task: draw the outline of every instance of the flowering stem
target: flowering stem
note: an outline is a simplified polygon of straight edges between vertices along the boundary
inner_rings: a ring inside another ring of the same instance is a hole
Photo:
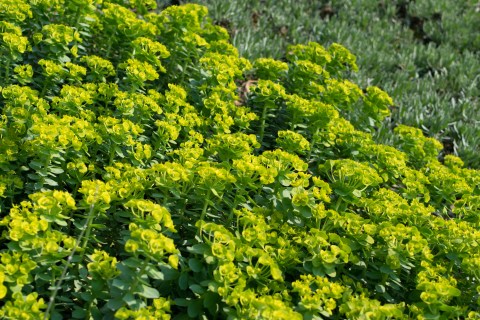
[[[208,207],[208,203],[210,199],[210,191],[208,191],[205,199],[204,204],[200,218],[200,220],[204,220],[204,218],[205,218]]]
[[[338,212],[339,212],[340,208],[343,203],[342,198],[341,196],[338,196],[336,203],[335,201],[334,210]]]
[[[112,40],[110,40],[106,50],[106,52],[105,56],[108,60],[110,57],[110,53],[112,46]]]
[[[68,257],[64,268],[61,275],[56,284],[53,291],[48,304],[47,309],[44,314],[44,320],[47,320],[54,305],[55,299],[59,289],[63,282],[66,276],[67,271],[75,254],[80,242],[84,236],[87,226],[85,225],[77,239],[72,251]],[[90,207],[89,217],[93,217],[94,207],[93,202]],[[96,196],[98,193],[98,185],[95,192]]]
[[[47,88],[49,88],[51,86],[52,82],[51,82],[49,77],[45,80],[44,84],[45,83],[40,94],[40,97],[44,97],[47,90]]]
[[[264,133],[266,125],[267,109],[267,105],[264,105],[262,112],[261,121],[260,133],[259,136],[260,144],[264,143],[263,142]]]
[[[12,60],[8,59],[5,67],[5,84],[9,84],[10,72],[11,61]]]
[[[308,153],[308,157],[307,158],[309,164],[311,161],[312,153],[314,149],[316,141],[317,136],[319,132],[319,129],[318,126],[313,136],[312,137],[311,143],[310,145],[310,149]]]
[[[92,224],[94,216],[94,211],[93,209],[89,211],[89,216],[87,217],[86,228],[85,236],[83,240],[82,249],[85,249],[87,244],[88,244],[89,239],[92,227]]]
[[[80,21],[81,16],[80,12],[81,14],[81,6],[78,6],[76,11],[74,21],[74,25],[72,26],[75,26],[78,30],[78,25]]]

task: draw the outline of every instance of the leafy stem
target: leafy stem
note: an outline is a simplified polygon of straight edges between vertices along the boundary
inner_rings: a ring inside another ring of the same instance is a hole
[[[78,6],[74,16],[74,22],[73,26],[75,26],[78,30],[78,25],[80,21],[81,17],[81,12],[82,6]]]
[[[85,249],[87,245],[89,240],[92,227],[92,224],[94,216],[95,211],[92,208],[92,211],[91,209],[87,218],[86,224],[86,228],[85,235],[83,239],[82,249],[84,250]]]
[[[44,320],[48,319],[53,307],[54,307],[55,299],[62,284],[65,279],[66,275],[74,256],[85,233],[88,227],[85,225],[77,239],[70,255],[68,256],[67,261],[63,269],[62,273],[55,286],[51,296],[46,310],[44,316]],[[93,220],[93,215],[95,207],[94,203],[90,205],[89,215]],[[99,187],[97,185],[95,193],[95,198],[98,194]],[[82,248],[85,248],[86,243],[88,243],[89,234],[87,238],[87,242],[84,241]],[[86,223],[87,225],[89,220],[88,218]]]
[[[259,137],[259,141],[261,145],[263,142],[264,135],[265,131],[267,114],[267,104],[265,103],[263,107],[261,118],[261,123]]]
[[[8,84],[9,83],[10,75],[10,71],[11,61],[12,60],[8,59],[5,66],[5,84]]]
[[[200,217],[200,220],[204,220],[208,207],[208,206],[210,199],[211,191],[208,191],[205,198],[204,203]]]
[[[315,146],[317,138],[319,132],[319,128],[317,127],[314,134],[313,133],[312,139],[310,145],[310,149],[307,156],[308,163],[312,162],[311,161],[313,151],[315,148]]]

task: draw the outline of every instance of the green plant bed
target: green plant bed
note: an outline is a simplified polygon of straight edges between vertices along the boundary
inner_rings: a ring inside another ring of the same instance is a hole
[[[449,319],[478,319],[479,312],[480,171],[465,168],[460,158],[449,155],[438,161],[441,143],[424,135],[420,129],[399,125],[392,132],[392,146],[377,144],[371,136],[389,115],[393,100],[376,86],[360,87],[346,78],[357,70],[356,57],[339,43],[324,47],[317,43],[289,46],[283,62],[264,57],[250,61],[239,56],[226,30],[211,23],[205,7],[192,4],[155,11],[155,1],[1,1],[0,156],[0,317],[6,319],[384,319],[388,318]]]
[[[462,157],[467,167],[480,168],[480,106],[479,101],[480,37],[477,31],[480,27],[480,18],[477,0],[457,2],[449,0],[427,1],[394,0],[388,1],[366,0],[320,0],[316,1],[302,0],[252,0],[248,1],[192,0],[208,7],[214,22],[227,28],[232,36],[232,43],[238,48],[241,55],[250,58],[268,57],[284,59],[287,46],[293,43],[306,43],[313,41],[326,45],[339,42],[358,56],[359,72],[350,77],[361,86],[375,85],[390,93],[395,102],[389,123],[374,133],[375,142],[392,145],[390,132],[393,126],[404,124],[421,128],[425,135],[437,138],[445,146],[441,156],[452,154]]]

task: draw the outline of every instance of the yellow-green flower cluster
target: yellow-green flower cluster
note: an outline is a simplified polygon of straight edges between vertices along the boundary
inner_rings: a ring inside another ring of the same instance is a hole
[[[83,56],[80,60],[88,66],[89,70],[89,75],[93,74],[94,75],[93,79],[96,79],[105,81],[105,76],[112,76],[116,74],[113,64],[109,61],[98,56],[94,55],[87,56]]]
[[[42,67],[42,71],[44,75],[48,78],[54,79],[63,77],[64,70],[61,65],[51,60],[48,60],[42,59],[37,63]]]
[[[43,298],[38,298],[38,293],[34,292],[25,296],[20,293],[21,292],[17,292],[12,295],[12,300],[6,302],[4,306],[0,310],[0,317],[7,319],[21,319],[30,320],[41,319],[44,317],[44,313],[41,309],[46,309],[47,305]]]
[[[106,2],[103,6],[103,28],[112,32],[126,37],[130,39],[140,37],[150,37],[155,35],[157,31],[156,26],[144,20],[138,18],[134,12],[123,6],[115,3]]]
[[[81,42],[80,34],[71,27],[65,25],[57,24],[49,24],[42,27],[42,33],[45,41],[50,41],[55,44],[59,44],[66,45],[72,42],[72,41]]]
[[[105,251],[99,250],[94,250],[94,253],[90,256],[91,262],[87,264],[88,271],[94,276],[102,278],[106,280],[116,277],[120,273],[116,267],[117,261],[116,257],[110,257]]]
[[[420,129],[406,126],[404,125],[400,125],[394,129],[400,140],[399,146],[400,150],[404,151],[409,157],[409,162],[416,167],[421,166],[430,161],[436,159],[439,151],[443,148],[440,142],[432,138],[425,137]]]
[[[31,82],[32,81],[33,71],[32,66],[28,64],[24,65],[18,65],[18,66],[14,68],[14,71],[17,75],[17,79],[20,84],[24,85]]]
[[[340,299],[346,290],[345,288],[338,284],[329,282],[327,278],[310,275],[302,275],[300,280],[298,280],[292,283],[293,291],[298,293],[301,299],[299,305],[302,310],[306,310],[326,316],[332,316],[337,306],[336,300]]]
[[[74,243],[74,239],[56,230],[51,230],[52,225],[65,226],[68,218],[67,214],[72,210],[76,209],[75,201],[68,193],[56,191],[47,191],[49,192],[35,193],[30,196],[32,202],[23,201],[19,206],[15,206],[10,210],[10,214],[1,221],[2,225],[8,227],[7,238],[12,241],[17,242],[20,247],[25,250],[39,250],[44,255],[53,254],[66,250],[66,252],[72,249]]]
[[[127,79],[133,83],[136,83],[142,85],[144,82],[153,80],[158,79],[159,75],[152,65],[147,62],[142,62],[136,59],[129,59],[123,64],[119,66],[122,67],[126,70]]]
[[[312,62],[320,66],[324,66],[332,61],[332,57],[329,51],[327,50],[321,45],[315,42],[310,42],[306,45],[293,45],[288,47],[287,52],[287,58],[290,60],[307,60]]]
[[[288,64],[284,62],[278,61],[271,58],[258,58],[253,62],[253,67],[258,78],[263,79],[270,80],[274,81],[281,78],[285,76],[288,69]]]
[[[366,164],[347,159],[340,160],[330,160],[323,164],[319,168],[329,179],[334,188],[340,196],[346,196],[351,193],[357,197],[361,196],[360,192],[369,187],[374,187],[383,182],[382,178],[377,174],[376,170]]]
[[[171,319],[170,313],[171,311],[171,301],[167,299],[163,298],[157,298],[159,299],[154,299],[151,306],[137,310],[132,310],[125,307],[120,308],[115,314],[115,318],[122,320],[134,319],[151,320],[167,320]]]
[[[274,182],[274,180],[278,173],[278,170],[272,167],[268,167],[262,164],[262,159],[251,155],[247,155],[239,159],[233,159],[233,166],[236,179],[242,182],[242,184],[250,186],[250,188],[255,188],[260,186],[258,185],[266,185]]]
[[[367,116],[371,117],[380,121],[385,117],[390,115],[390,111],[389,107],[393,105],[393,101],[391,97],[388,96],[388,94],[379,88],[374,86],[366,88],[366,94],[363,99],[364,101],[364,111]]]
[[[167,70],[161,65],[160,59],[169,58],[170,54],[166,47],[162,44],[144,37],[140,37],[135,40],[131,43],[134,49],[134,56],[138,59],[145,60],[150,63],[158,67],[160,72],[164,72]]]
[[[20,0],[21,1],[11,0],[3,0],[0,4],[0,17],[7,20],[19,22],[23,21],[28,18],[32,18],[32,13],[30,5],[26,1]]]
[[[215,135],[211,138],[207,139],[207,150],[216,155],[223,161],[231,159],[238,159],[252,153],[253,149],[260,146],[255,136],[253,135],[247,135],[243,133],[235,133],[233,134],[219,134]]]
[[[21,36],[21,34],[12,33],[8,32],[2,32],[1,35],[1,40],[2,40],[0,49],[4,55],[5,54],[10,55],[14,60],[18,60],[19,57],[26,52],[29,47],[29,43],[27,37]]]
[[[309,141],[300,134],[296,132],[290,130],[278,131],[278,137],[276,140],[277,144],[283,149],[291,153],[305,154],[306,152],[310,150],[310,145]]]

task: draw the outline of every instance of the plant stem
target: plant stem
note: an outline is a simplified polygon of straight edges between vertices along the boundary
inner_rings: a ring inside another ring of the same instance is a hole
[[[49,301],[47,308],[44,315],[44,320],[47,320],[52,309],[54,305],[55,299],[66,275],[68,269],[75,254],[79,244],[82,239],[84,235],[86,230],[86,226],[85,225],[81,232],[76,241],[75,245],[67,259],[67,262],[57,283],[54,287],[54,289]],[[93,202],[90,207],[89,217],[93,217],[94,207]],[[96,191],[96,196],[98,193],[98,185]]]
[[[230,211],[227,222],[227,225],[230,226],[233,220],[234,214],[234,209],[235,211],[238,205],[238,199],[243,197],[244,191],[240,187],[239,189],[237,189],[240,191],[235,193],[235,197],[233,203],[233,205]],[[238,193],[241,193],[241,196],[238,195]]]
[[[50,87],[51,83],[50,78],[47,78],[45,81],[45,83],[40,94],[40,97],[44,97],[48,87]]]
[[[317,128],[313,136],[312,137],[311,143],[310,145],[310,149],[308,153],[307,160],[308,162],[306,163],[310,163],[311,161],[312,152],[313,152],[315,146],[316,140],[317,134],[318,136],[319,128]]]
[[[210,190],[209,193],[208,191],[205,199],[204,204],[200,218],[200,220],[204,220],[204,218],[205,218],[208,207],[208,203],[210,199]]]
[[[81,14],[80,16],[81,6],[78,6],[76,11],[74,21],[74,25],[72,25],[78,29],[78,25],[80,20]]]
[[[128,293],[134,293],[131,291],[133,291],[138,283],[140,278],[144,273],[151,260],[151,258],[150,257],[146,257],[146,258],[143,262],[142,267],[139,271],[138,273],[138,277],[135,277],[135,279],[129,289]]]
[[[91,210],[88,217],[87,216],[86,229],[85,236],[83,240],[82,249],[85,249],[89,239],[92,227],[92,224],[94,216],[94,210]]]
[[[5,67],[5,84],[9,84],[10,71],[11,61],[12,60],[8,59]]]
[[[260,146],[263,142],[264,134],[266,125],[267,107],[266,103],[263,107],[261,119],[261,124],[259,138]]]
[[[342,204],[342,200],[340,196],[336,199],[338,200],[335,202],[334,210],[338,212],[339,209],[341,204]]]
[[[107,47],[105,57],[107,59],[111,58],[110,57],[110,53],[112,46],[112,40],[110,40]]]

